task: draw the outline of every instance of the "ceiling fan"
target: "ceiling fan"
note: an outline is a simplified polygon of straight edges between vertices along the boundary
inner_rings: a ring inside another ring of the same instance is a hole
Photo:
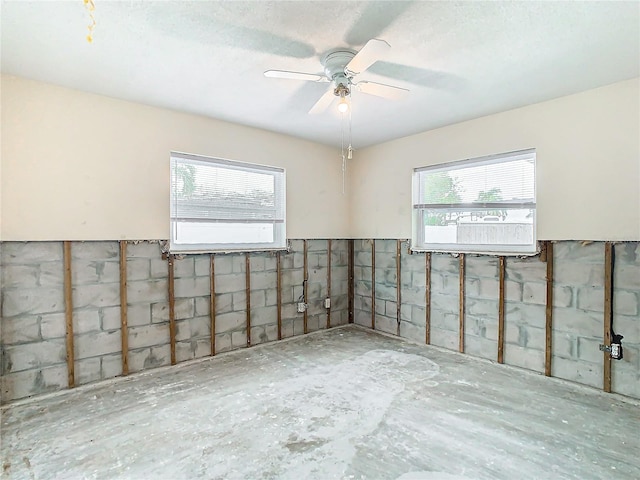
[[[364,93],[388,99],[399,99],[410,91],[401,87],[363,80],[356,81],[356,77],[367,70],[373,64],[384,57],[385,53],[392,47],[385,41],[378,39],[371,39],[357,52],[345,48],[333,49],[322,58],[323,74],[318,74],[279,70],[268,70],[264,72],[265,77],[299,80],[332,84],[330,89],[320,98],[310,110],[308,114],[318,114],[324,112],[337,97],[341,98],[338,105],[339,112],[345,113],[350,108],[346,98],[351,94],[352,86]]]

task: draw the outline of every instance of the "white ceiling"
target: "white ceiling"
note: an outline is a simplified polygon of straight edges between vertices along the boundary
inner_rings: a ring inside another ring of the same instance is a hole
[[[335,146],[340,144],[340,117],[335,108],[315,117],[306,113],[329,85],[263,77],[264,70],[275,69],[321,73],[321,55],[337,47],[361,48],[370,38],[385,39],[392,47],[386,60],[373,65],[361,78],[410,88],[411,92],[404,100],[392,101],[353,92],[353,144],[356,149],[415,133],[640,76],[640,2],[583,1],[536,1],[488,2],[420,1],[406,2],[266,1],[246,2],[198,1],[111,2],[95,0],[95,27],[93,44],[84,40],[89,17],[82,0],[58,2],[3,1],[1,6],[2,72],[122,99],[198,114],[275,131]]]

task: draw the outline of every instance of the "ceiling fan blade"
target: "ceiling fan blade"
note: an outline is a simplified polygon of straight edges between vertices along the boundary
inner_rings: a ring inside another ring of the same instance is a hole
[[[325,111],[329,107],[336,97],[334,93],[333,88],[330,88],[316,103],[309,111],[308,113],[312,115],[321,113]]]
[[[382,59],[386,53],[391,47],[386,41],[378,39],[370,39],[364,46],[350,61],[345,68],[345,71],[347,71],[354,75],[361,73],[374,63],[377,61]]]
[[[264,72],[264,76],[271,78],[276,78],[287,79],[300,80],[318,82],[328,82],[329,80],[323,75],[289,71],[279,70],[268,70]]]
[[[357,87],[361,92],[380,97],[388,99],[397,100],[402,98],[410,91],[407,89],[375,82],[361,81],[356,84]]]

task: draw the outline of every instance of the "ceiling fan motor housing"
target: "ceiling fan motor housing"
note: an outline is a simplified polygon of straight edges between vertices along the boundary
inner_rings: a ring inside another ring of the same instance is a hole
[[[343,94],[348,95],[350,92],[350,80],[345,70],[346,66],[351,60],[355,56],[356,52],[344,49],[340,49],[329,52],[324,58],[323,62],[325,75],[331,79],[335,86],[334,93],[337,97]]]

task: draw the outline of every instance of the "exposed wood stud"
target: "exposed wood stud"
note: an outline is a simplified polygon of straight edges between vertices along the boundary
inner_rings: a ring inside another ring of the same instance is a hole
[[[68,379],[68,387],[71,388],[75,387],[74,343],[73,322],[72,282],[71,261],[71,241],[63,241],[64,261],[64,285],[65,307],[66,329],[66,355]]]
[[[552,358],[552,338],[553,316],[553,270],[554,266],[553,243],[547,240],[544,247],[546,262],[546,309],[545,332],[545,376],[551,376]]]
[[[372,239],[372,246],[371,250],[372,260],[372,276],[371,283],[372,281],[371,290],[371,328],[375,330],[375,325],[376,315],[375,311],[376,307],[375,282],[376,277],[375,270],[376,269],[375,264],[376,251],[375,246],[376,242],[375,239]]]
[[[282,340],[282,286],[281,263],[281,253],[279,250],[276,254],[277,294],[277,332],[278,340]]]
[[[604,295],[604,342],[605,346],[610,346],[612,339],[611,325],[613,314],[613,279],[614,261],[613,242],[605,242],[605,272]],[[612,374],[611,370],[612,366],[612,360],[609,352],[603,352],[604,361],[603,382],[603,391],[611,393]]]
[[[211,356],[215,356],[216,352],[216,336],[216,304],[215,281],[215,257],[212,253],[210,256],[210,330],[211,334],[210,339],[210,351]]]
[[[328,245],[327,251],[328,249],[327,266],[327,298],[331,299],[331,280],[332,248],[332,239],[327,239]],[[327,329],[331,328],[331,308],[326,308],[326,327]]]
[[[308,291],[307,287],[308,281],[308,246],[306,238],[303,242],[303,251],[304,255],[303,272],[303,299],[304,303],[308,305],[308,297],[307,293]],[[308,334],[308,313],[306,307],[303,314],[303,330],[304,334]]]
[[[397,336],[400,336],[401,320],[401,307],[402,295],[401,284],[402,286],[401,277],[401,252],[402,240],[397,239],[396,244],[396,275],[397,279],[396,284],[396,314],[397,328],[396,332]]]
[[[505,317],[505,256],[499,256],[499,294],[498,317],[498,348],[497,359],[498,363],[504,363],[504,339]]]
[[[246,340],[247,348],[251,346],[251,284],[250,254],[246,252],[245,257],[245,264],[246,286]]]
[[[547,256],[548,252],[547,248],[550,242],[548,241],[544,241],[546,242],[542,243],[539,259],[542,262],[547,262]]]
[[[169,254],[167,257],[168,263],[168,273],[169,317],[170,345],[171,365],[176,365],[176,336],[175,313],[175,294],[174,285],[175,281],[174,272],[174,265],[175,257]]]
[[[459,278],[460,282],[459,297],[459,352],[464,354],[465,346],[464,342],[465,328],[465,254],[459,254]]]
[[[425,256],[426,285],[425,290],[425,342],[428,346],[430,344],[431,322],[431,267],[432,253],[428,251]]]
[[[128,375],[129,371],[128,358],[128,316],[127,283],[127,241],[119,241],[120,253],[119,257],[120,277],[120,306],[121,328],[121,345],[122,367],[122,375]]]
[[[348,323],[354,323],[354,292],[355,288],[354,283],[355,279],[354,274],[354,240],[349,238],[348,243]]]

